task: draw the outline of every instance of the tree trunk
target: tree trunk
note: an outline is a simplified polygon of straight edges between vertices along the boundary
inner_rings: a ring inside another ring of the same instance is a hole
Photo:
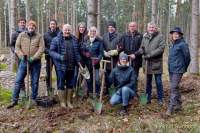
[[[158,0],[152,0],[152,12],[151,21],[156,24],[157,24],[157,10]]]
[[[101,35],[100,31],[101,33],[101,0],[98,0],[98,4],[97,13],[98,11],[97,23],[98,33]]]
[[[176,25],[180,25],[180,12],[181,0],[177,0],[177,4],[175,5],[177,5],[176,10],[176,14],[175,19]]]
[[[196,0],[192,0],[192,16],[191,31],[191,43],[190,47],[191,59],[190,68],[190,72],[194,74],[198,74],[199,72],[199,68],[198,53],[198,27],[199,11],[199,4],[198,2],[200,1]]]
[[[97,26],[97,1],[95,0],[87,0],[88,13],[87,18],[87,24],[88,28],[92,26]]]
[[[26,20],[29,21],[30,19],[30,9],[29,0],[25,0],[25,5],[26,3],[25,7],[26,13]]]

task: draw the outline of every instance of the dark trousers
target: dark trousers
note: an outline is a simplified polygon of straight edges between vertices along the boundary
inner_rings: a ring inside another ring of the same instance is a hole
[[[49,57],[47,57],[46,60],[46,83],[47,89],[51,89],[50,86],[51,86],[50,83],[50,77],[51,79],[50,75],[51,71],[52,73],[53,63],[53,62],[51,58]]]
[[[163,89],[162,78],[162,74],[154,74],[155,78],[155,79],[157,90],[158,101],[161,101],[162,103],[163,99]],[[152,76],[154,75],[151,74],[147,74],[147,85],[146,92],[148,96],[148,102],[152,101],[151,100],[152,86]]]
[[[180,73],[169,73],[170,81],[170,93],[169,106],[172,106],[181,105],[182,101],[181,103],[181,94],[178,86],[182,78],[182,75],[184,74]]]
[[[59,90],[72,89],[73,89],[74,85],[74,70],[64,70],[66,71],[60,70],[56,70],[57,78],[57,86]]]
[[[135,79],[135,92],[137,96],[138,94],[138,83],[139,69],[141,68],[137,67],[134,67]]]

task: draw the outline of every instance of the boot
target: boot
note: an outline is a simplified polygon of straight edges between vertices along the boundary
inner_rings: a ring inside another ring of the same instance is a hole
[[[60,103],[60,106],[64,108],[68,108],[66,106],[66,94],[65,90],[58,90],[58,95]]]
[[[127,116],[128,115],[128,111],[127,106],[123,106],[122,110],[120,111],[120,115],[123,116]]]
[[[73,91],[73,89],[69,89],[68,87],[67,92],[67,106],[72,109],[73,108],[73,104],[72,106],[71,102]]]
[[[5,108],[9,109],[12,108],[17,105],[18,105],[18,102],[17,101],[13,101],[13,102]]]
[[[171,116],[173,112],[173,107],[174,106],[170,105],[167,110],[165,114],[168,116]]]
[[[36,106],[37,106],[37,104],[36,100],[32,99],[31,99],[26,106],[26,110],[27,108],[28,110]]]

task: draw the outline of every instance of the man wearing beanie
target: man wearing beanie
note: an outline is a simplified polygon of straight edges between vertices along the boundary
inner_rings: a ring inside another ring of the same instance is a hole
[[[18,104],[18,100],[20,89],[27,74],[27,65],[29,62],[29,71],[31,78],[31,93],[32,91],[31,98],[31,104],[29,104],[29,108],[34,105],[36,105],[36,99],[38,92],[39,79],[40,75],[41,63],[41,58],[44,51],[44,41],[42,35],[36,32],[36,30],[37,26],[35,21],[31,20],[30,20],[27,25],[28,31],[23,32],[19,34],[18,38],[17,38],[15,51],[20,60],[19,66],[16,77],[15,81],[15,85],[12,98],[12,103],[6,108],[11,108]]]
[[[120,52],[119,58],[119,62],[116,66],[112,71],[109,77],[109,86],[111,86],[113,84],[116,90],[116,91],[112,96],[110,100],[110,104],[113,105],[120,104],[121,102],[123,107],[122,110],[120,112],[121,115],[127,115],[128,113],[127,107],[129,103],[130,100],[134,97],[135,93],[135,85],[134,87],[135,81],[135,74],[133,68],[129,65],[128,56],[127,54],[121,53]]]
[[[116,63],[117,65],[118,57],[118,53],[120,53],[122,49],[122,45],[120,44],[121,40],[121,34],[119,34],[116,30],[116,23],[113,21],[108,21],[107,26],[107,28],[108,32],[103,35],[104,54],[104,59],[109,60],[111,60],[113,65],[108,64],[106,70],[106,80],[108,80],[108,76],[110,73],[112,69],[111,67],[115,67]]]

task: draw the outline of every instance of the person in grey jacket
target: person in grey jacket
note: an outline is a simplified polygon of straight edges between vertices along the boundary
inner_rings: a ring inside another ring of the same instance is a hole
[[[172,44],[169,47],[168,66],[169,75],[170,79],[170,94],[169,105],[166,113],[167,115],[171,115],[174,111],[179,111],[182,109],[181,102],[182,104],[181,98],[181,94],[178,86],[181,80],[184,73],[186,72],[190,62],[190,54],[189,50],[188,45],[185,41],[183,37],[183,34],[180,27],[175,27],[174,29],[170,31],[171,36],[172,40]]]
[[[165,42],[163,37],[157,30],[157,28],[155,24],[151,22],[149,23],[148,24],[147,31],[143,36],[143,37],[140,49],[136,52],[135,53],[135,58],[142,54],[143,56],[143,66],[148,70],[144,70],[147,72],[147,76],[146,91],[148,98],[148,103],[151,103],[152,83],[152,76],[156,77],[155,78],[156,85],[157,89],[158,100],[158,104],[162,106],[163,104],[163,86],[162,81],[163,63],[163,54],[165,46]],[[147,67],[144,66],[148,65],[147,66]]]

